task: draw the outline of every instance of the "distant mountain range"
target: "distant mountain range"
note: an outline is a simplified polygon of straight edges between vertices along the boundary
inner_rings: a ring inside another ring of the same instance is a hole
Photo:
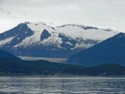
[[[60,57],[67,58],[76,53],[82,50],[93,46],[94,45],[99,43],[117,34],[119,32],[108,29],[100,29],[95,27],[79,25],[75,24],[69,24],[61,26],[56,27],[52,27],[47,25],[44,23],[36,23],[24,22],[26,23],[22,23],[12,29],[0,34],[0,49],[7,51],[17,56],[23,56],[42,57]]]
[[[125,66],[125,33],[120,33],[116,35],[115,36],[108,39],[92,47],[82,51],[76,54],[75,54],[68,59],[68,62],[71,64],[77,64],[85,66],[95,66],[103,64],[119,64]]]

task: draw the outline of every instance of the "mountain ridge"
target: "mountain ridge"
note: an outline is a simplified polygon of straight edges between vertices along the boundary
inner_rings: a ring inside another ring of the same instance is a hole
[[[0,62],[4,61],[4,62],[13,60],[17,61],[15,60],[21,60],[21,59],[5,51],[1,50],[0,51]]]
[[[18,56],[33,56],[52,57],[64,57],[68,58],[69,57],[75,53],[87,48],[88,48],[112,36],[113,36],[119,32],[115,31],[112,31],[110,32],[106,30],[101,29],[94,27],[79,25],[73,25],[73,24],[55,27],[53,27],[49,26],[44,23],[36,23],[26,22],[20,24],[16,27],[12,29],[0,34],[0,49],[5,50],[9,52]]]
[[[72,64],[80,64],[86,66],[94,66],[102,64],[120,64],[125,66],[125,57],[124,57],[125,46],[124,41],[125,43],[125,33],[120,33],[116,35],[96,45],[92,47],[80,52],[76,54],[75,54],[68,59],[68,62]]]

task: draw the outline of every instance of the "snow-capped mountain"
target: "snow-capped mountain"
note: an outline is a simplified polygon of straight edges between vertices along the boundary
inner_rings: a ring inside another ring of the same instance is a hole
[[[12,53],[18,56],[29,56],[48,57],[68,57],[75,53],[76,53],[82,50],[90,47],[98,43],[115,35],[119,32],[108,29],[101,29],[94,27],[80,25],[74,24],[69,24],[61,26],[55,27],[49,26],[44,23],[34,23],[26,22],[20,24],[14,28],[10,30],[0,34],[0,49],[2,49]]]

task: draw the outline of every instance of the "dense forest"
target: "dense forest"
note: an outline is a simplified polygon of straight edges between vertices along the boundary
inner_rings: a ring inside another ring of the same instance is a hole
[[[16,75],[41,75],[48,76],[48,75],[52,76],[56,75],[54,76],[72,76],[70,75],[83,76],[85,75],[90,76],[112,76],[125,75],[125,67],[122,66],[117,64],[105,64],[93,67],[86,67],[78,65],[62,64],[58,63],[54,63],[46,61],[26,61],[20,60],[8,59],[2,58],[4,59],[0,59],[1,60],[0,63],[0,73],[1,77],[3,75],[15,76]]]

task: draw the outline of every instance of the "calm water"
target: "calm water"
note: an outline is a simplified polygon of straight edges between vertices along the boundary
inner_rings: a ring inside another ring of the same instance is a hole
[[[58,78],[53,78],[49,77],[48,78],[34,77],[0,77],[0,94],[125,94],[125,78],[112,78],[94,77],[80,77]]]

